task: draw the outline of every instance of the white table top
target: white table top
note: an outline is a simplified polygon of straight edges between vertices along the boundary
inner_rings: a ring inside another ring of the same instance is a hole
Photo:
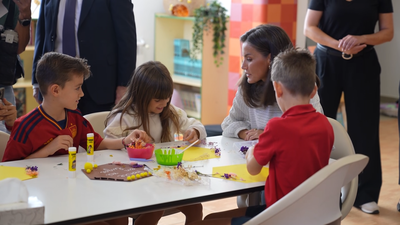
[[[86,161],[86,153],[78,153],[76,179],[68,178],[68,155],[36,159],[24,160],[0,163],[0,165],[24,167],[28,165],[39,167],[39,177],[24,181],[30,196],[36,196],[45,205],[45,223],[69,224],[100,220],[113,217],[129,215],[195,203],[219,199],[262,190],[265,182],[249,183],[244,183],[215,178],[207,178],[209,183],[190,186],[186,186],[155,177],[146,178],[132,182],[126,182],[95,180],[91,180],[81,171]],[[217,146],[221,148],[222,154],[220,158],[191,162],[184,162],[184,165],[204,165],[196,170],[210,175],[213,167],[246,163],[244,159],[237,153],[238,149],[233,149],[233,143],[243,140],[218,136],[207,138],[207,142],[218,142]],[[118,150],[95,151],[95,163],[99,165],[116,161],[127,163],[130,161],[126,152]],[[152,169],[159,165],[154,162],[146,162]]]

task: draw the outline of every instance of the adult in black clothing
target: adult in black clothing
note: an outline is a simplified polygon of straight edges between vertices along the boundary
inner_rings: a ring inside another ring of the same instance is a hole
[[[83,114],[102,111],[109,111],[115,103],[119,101],[126,91],[126,86],[135,68],[136,62],[136,31],[132,1],[126,0],[42,0],[40,12],[36,30],[36,37],[33,68],[32,73],[32,82],[35,86],[34,93],[34,97],[40,102],[38,94],[38,86],[35,77],[37,63],[43,54],[50,51],[54,51],[87,59],[92,75],[92,76],[85,81],[82,87],[85,96],[80,99],[78,107]],[[75,38],[75,42],[71,45],[76,47],[71,49],[70,45],[65,45],[65,41],[69,41]],[[74,26],[67,32],[62,28],[70,27],[71,21]],[[68,36],[72,33],[72,38]],[[72,11],[68,11],[70,7]]]
[[[354,206],[366,213],[375,214],[379,213],[378,201],[382,180],[379,139],[380,78],[381,68],[373,46],[390,41],[393,37],[393,10],[391,0],[311,0],[305,21],[304,34],[318,43],[315,53],[317,64],[316,72],[321,82],[318,92],[321,99],[321,104],[327,117],[336,118],[337,111],[342,92],[344,92],[348,131],[356,152],[369,157],[369,163],[360,175],[357,195]],[[379,31],[375,33],[375,26],[378,21]]]

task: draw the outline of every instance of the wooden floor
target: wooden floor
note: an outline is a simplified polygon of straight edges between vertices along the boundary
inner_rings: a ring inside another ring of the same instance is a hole
[[[380,138],[383,175],[383,184],[378,205],[380,208],[380,215],[372,215],[366,214],[355,208],[354,207],[346,218],[342,221],[342,225],[400,225],[400,213],[396,209],[397,202],[399,201],[400,195],[400,186],[398,185],[399,175],[399,138],[397,122],[397,118],[381,117]],[[204,215],[214,212],[222,211],[236,208],[236,198],[227,198],[220,200],[207,202],[203,203],[203,211]],[[158,224],[162,225],[173,225],[184,224],[184,216],[180,212],[169,216],[163,217]]]

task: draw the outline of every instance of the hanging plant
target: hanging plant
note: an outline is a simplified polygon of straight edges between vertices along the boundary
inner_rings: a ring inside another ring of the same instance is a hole
[[[217,1],[213,1],[211,4],[207,4],[207,6],[201,6],[200,8],[196,9],[194,15],[195,19],[193,27],[193,31],[192,38],[193,46],[190,55],[192,59],[196,59],[198,55],[202,52],[203,42],[203,33],[204,31],[208,33],[213,32],[213,48],[214,64],[218,67],[222,64],[225,44],[226,37],[225,32],[227,30],[226,26],[227,18],[230,17],[226,15],[227,10]]]

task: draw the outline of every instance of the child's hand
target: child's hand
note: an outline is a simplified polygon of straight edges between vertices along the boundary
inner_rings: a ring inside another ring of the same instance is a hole
[[[188,129],[184,134],[183,140],[186,141],[190,141],[188,142],[192,143],[198,140],[199,138],[199,133],[196,129],[192,128],[190,129]]]
[[[254,152],[253,154],[254,150],[254,146],[253,146],[249,147],[249,148],[246,153],[246,157],[245,155],[246,160],[248,160],[252,157],[254,157]]]
[[[67,135],[60,135],[53,140],[46,146],[42,149],[45,149],[48,154],[48,155],[52,155],[57,151],[61,149],[64,149],[68,151],[68,148],[73,146],[73,140],[71,136]]]
[[[245,139],[243,140],[247,141],[254,140],[259,138],[259,134],[260,136],[263,132],[263,130],[253,129],[249,130],[247,130],[246,133]]]
[[[146,143],[151,143],[152,139],[148,136],[146,132],[142,130],[139,130],[135,129],[131,134],[126,137],[125,141],[125,145],[129,144],[136,141],[137,140],[141,140]],[[130,143],[127,143],[128,142]]]

